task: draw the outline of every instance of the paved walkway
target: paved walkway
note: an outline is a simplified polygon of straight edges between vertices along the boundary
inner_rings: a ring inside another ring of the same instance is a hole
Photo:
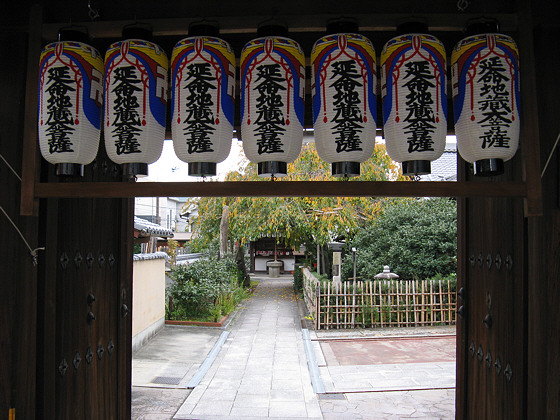
[[[196,327],[167,327],[133,356],[133,420],[192,419],[266,419],[401,419],[405,418],[454,419],[454,385],[455,363],[449,359],[452,349],[436,349],[446,338],[433,339],[430,343],[414,338],[405,339],[419,350],[430,348],[435,349],[435,360],[420,360],[395,354],[403,341],[383,344],[376,338],[398,333],[389,329],[375,330],[309,331],[310,341],[302,335],[300,310],[293,294],[292,277],[266,278],[261,279],[254,295],[235,316],[225,330]],[[372,360],[369,349],[371,345],[390,346],[393,359]],[[441,327],[414,331],[424,336],[447,334],[453,334],[453,328]],[[316,394],[311,379],[324,387],[324,393]],[[208,355],[216,356],[210,365]],[[317,361],[308,364],[308,359]]]
[[[304,349],[298,305],[294,295],[291,276],[277,279],[269,279],[260,282],[255,293],[237,319],[232,322],[231,332],[218,357],[202,381],[187,398],[173,418],[178,419],[202,419],[256,417],[265,418],[322,418],[318,399],[312,387]]]

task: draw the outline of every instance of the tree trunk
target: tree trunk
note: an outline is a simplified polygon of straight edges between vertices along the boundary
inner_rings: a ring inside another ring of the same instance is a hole
[[[222,215],[220,225],[220,242],[219,255],[219,259],[223,258],[227,252],[227,239],[228,235],[229,215],[229,206],[223,206]]]
[[[242,273],[243,275],[243,279],[242,283],[243,287],[247,288],[250,287],[250,276],[248,275],[245,263],[244,254],[244,249],[242,245],[237,246],[236,257],[236,262],[237,266]]]

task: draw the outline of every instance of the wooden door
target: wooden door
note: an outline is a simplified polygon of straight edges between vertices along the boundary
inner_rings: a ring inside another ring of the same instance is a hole
[[[527,370],[526,355],[526,265],[525,261],[526,223],[523,214],[523,201],[519,199],[487,198],[460,199],[458,216],[459,238],[458,302],[459,314],[457,322],[457,419],[525,419],[526,407]]]
[[[132,201],[117,199],[74,199],[50,199],[46,202],[45,221],[46,265],[42,294],[45,303],[40,310],[43,315],[39,339],[41,356],[39,366],[39,411],[44,419],[126,419],[130,417],[131,346],[132,258]],[[86,179],[114,180],[120,176],[118,170],[110,170],[111,165],[97,163],[87,170]]]

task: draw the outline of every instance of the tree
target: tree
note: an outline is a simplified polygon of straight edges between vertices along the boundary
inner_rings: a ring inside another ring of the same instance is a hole
[[[352,242],[352,246],[357,248],[356,263],[357,275],[363,279],[371,279],[383,270],[383,265],[389,265],[392,271],[398,274],[401,279],[423,279],[432,277],[438,274],[449,275],[456,272],[456,200],[444,198],[435,198],[431,199],[401,199],[386,203],[379,217],[372,223],[359,231]],[[347,278],[352,277],[353,265],[351,255],[347,255],[344,262],[343,275]]]
[[[333,197],[206,197],[197,199],[186,205],[197,205],[199,214],[193,225],[198,237],[193,245],[199,249],[215,246],[219,232],[219,225],[223,207],[228,206],[230,211],[229,226],[229,235],[231,240],[241,243],[257,240],[261,237],[269,236],[281,239],[286,245],[296,247],[305,243],[325,244],[334,237],[339,236],[347,237],[353,235],[361,224],[372,219],[378,214],[383,200],[366,197],[349,198]],[[273,189],[274,183],[297,180],[311,180],[315,181],[335,179],[330,174],[330,165],[319,158],[313,143],[304,145],[297,160],[288,165],[288,177],[276,180],[264,180],[257,175],[256,165],[248,162],[238,171],[229,172],[225,180],[234,181],[255,181],[270,182]],[[400,178],[397,165],[387,155],[384,145],[377,145],[372,157],[362,165],[362,176],[350,180],[336,179],[341,182],[351,182],[361,180],[394,180]]]

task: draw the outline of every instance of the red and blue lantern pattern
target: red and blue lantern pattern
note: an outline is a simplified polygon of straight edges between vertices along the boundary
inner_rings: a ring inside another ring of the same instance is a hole
[[[89,45],[79,42],[65,41],[48,44],[43,50],[40,57],[39,78],[38,134],[41,153],[46,160],[53,164],[62,163],[89,164],[95,159],[99,145],[103,97],[103,61],[98,51]]]
[[[394,161],[403,162],[420,160],[432,161],[440,157],[444,151],[447,131],[446,58],[444,45],[434,36],[426,34],[405,34],[394,38],[386,43],[381,55],[383,121],[387,152]]]
[[[324,160],[330,163],[349,161],[356,162],[363,162],[371,156],[375,147],[377,100],[377,80],[375,50],[370,40],[359,34],[344,33],[325,36],[314,43],[311,55],[313,77],[312,82],[314,135],[318,154]]]
[[[198,36],[183,39],[175,45],[172,55],[172,134],[176,156],[186,162],[221,162],[226,159],[230,151],[233,136],[234,114],[235,56],[229,44],[219,38]]]
[[[303,136],[304,110],[304,78],[305,72],[304,55],[298,43],[290,39],[281,37],[262,37],[249,42],[245,46],[241,55],[241,132],[245,154],[250,161],[257,163],[269,161],[290,162],[294,161],[300,153]]]
[[[518,149],[520,125],[520,94],[518,52],[516,44],[511,37],[500,34],[480,34],[463,39],[455,47],[452,53],[453,100],[458,151],[464,160],[473,163],[480,160],[491,159],[499,159],[506,161],[513,157]]]
[[[119,164],[130,163],[154,163],[161,154],[165,136],[166,116],[168,59],[163,50],[155,44],[147,41],[134,39],[117,42],[111,45],[105,54],[105,108],[104,125],[105,143],[108,155],[112,161]]]

